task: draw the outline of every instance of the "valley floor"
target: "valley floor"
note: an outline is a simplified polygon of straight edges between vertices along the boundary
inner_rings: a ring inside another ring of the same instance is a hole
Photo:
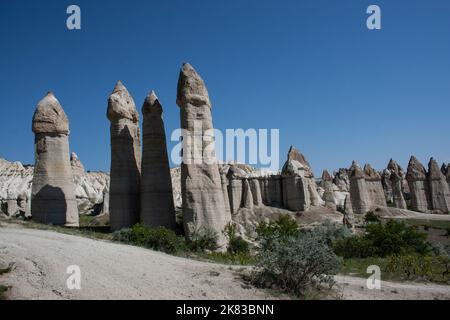
[[[0,283],[11,287],[7,294],[7,299],[237,299],[274,299],[267,291],[256,289],[244,283],[240,275],[240,267],[230,267],[225,265],[203,262],[172,256],[142,248],[43,230],[29,229],[13,223],[0,223],[0,264],[7,265],[13,261],[14,265],[12,272],[0,276]],[[337,296],[343,299],[450,299],[450,286],[446,286],[431,284],[382,282],[382,290],[368,290],[365,285],[366,279],[347,276],[337,276]],[[79,266],[81,271],[81,290],[69,290],[66,283],[69,276],[67,268],[73,265]]]

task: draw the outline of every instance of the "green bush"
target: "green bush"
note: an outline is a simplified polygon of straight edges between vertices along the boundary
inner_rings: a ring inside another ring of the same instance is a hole
[[[320,225],[314,228],[313,231],[320,234],[326,241],[326,243],[330,246],[331,246],[333,242],[342,239],[352,236],[352,234],[350,230],[346,227],[341,224],[334,223],[328,220],[327,221]]]
[[[367,212],[364,219],[366,224],[371,223],[376,223],[380,222],[380,218],[372,212]]]
[[[113,236],[113,240],[161,251],[172,254],[186,250],[186,246],[184,238],[176,235],[173,231],[163,227],[153,228],[149,228],[141,224],[136,224],[130,229],[124,229],[114,232]]]
[[[191,234],[191,238],[189,242],[189,247],[191,250],[196,252],[208,250],[210,251],[214,251],[218,249],[218,237],[217,233],[213,230],[203,227],[196,230]]]
[[[333,242],[333,250],[339,255],[345,258],[362,258],[374,256],[385,257],[390,255],[394,255],[410,253],[417,253],[425,256],[431,252],[431,247],[426,241],[426,235],[417,231],[414,227],[411,227],[402,222],[394,220],[390,220],[386,223],[376,222],[372,222],[366,225],[366,233],[361,236],[354,236],[339,240]]]
[[[393,273],[399,273],[407,279],[411,280],[419,277],[422,278],[431,278],[433,274],[433,257],[429,256],[424,256],[416,254],[406,254],[404,255],[394,255],[389,257],[387,262],[386,271]]]
[[[377,255],[384,257],[390,255],[406,252],[413,252],[425,255],[431,251],[431,247],[426,241],[426,234],[419,232],[413,227],[407,225],[403,222],[394,220],[390,220],[386,223],[372,223],[366,226],[366,233],[365,237],[369,240],[373,242],[373,244],[377,249]]]
[[[256,229],[257,235],[257,240],[261,246],[265,249],[269,249],[273,240],[277,239],[281,239],[289,237],[296,237],[299,233],[299,229],[297,224],[295,220],[288,215],[280,215],[277,220],[269,222],[262,222],[258,225]]]
[[[270,287],[274,285],[284,290],[298,295],[302,295],[317,283],[327,284],[332,286],[334,282],[332,275],[337,273],[341,266],[341,260],[333,252],[327,244],[327,240],[321,232],[314,232],[314,230],[309,232],[303,232],[293,235],[280,237],[277,232],[270,235],[265,234],[262,238],[271,245],[262,245],[257,257],[257,264],[258,270],[255,275],[254,279],[255,283],[263,286]]]
[[[113,242],[114,241],[116,241],[126,243],[131,243],[132,235],[132,229],[130,228],[125,228],[114,232],[112,235]]]
[[[230,222],[225,228],[224,230],[224,234],[228,241],[227,252],[231,254],[240,254],[244,255],[250,253],[250,250],[249,243],[242,238],[242,237],[237,235],[236,225],[234,223]]]
[[[360,236],[352,236],[346,238],[340,239],[333,242],[333,251],[338,255],[346,259],[351,258],[362,258],[371,257],[377,255],[377,251],[373,244],[374,243],[370,240]]]

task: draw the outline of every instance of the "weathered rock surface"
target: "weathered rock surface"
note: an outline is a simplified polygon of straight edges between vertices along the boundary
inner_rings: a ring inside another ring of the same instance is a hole
[[[180,108],[181,129],[183,130],[183,161],[181,165],[181,185],[183,204],[183,217],[185,228],[185,234],[189,239],[193,233],[205,228],[215,231],[218,236],[219,249],[224,251],[227,241],[222,232],[227,224],[231,222],[231,216],[226,212],[221,179],[214,151],[213,128],[211,110],[211,105],[207,89],[203,80],[190,64],[185,63],[182,67],[180,72],[177,90],[177,104]]]
[[[119,80],[108,100],[107,117],[111,123],[110,127],[111,143],[110,198],[109,208],[110,210],[110,224],[113,231],[132,226],[139,221],[140,209],[140,180],[141,160],[139,116],[133,99],[123,84]]]
[[[447,183],[449,187],[450,190],[450,165],[449,163],[445,169],[445,164],[443,165],[444,169],[443,172],[446,177]]]
[[[84,166],[75,153],[71,153],[71,164],[75,186],[75,192],[79,215],[96,215],[109,213],[108,206],[108,201],[106,201],[109,195],[109,174],[102,172],[85,172]]]
[[[436,211],[440,211],[442,213],[450,213],[450,193],[446,178],[440,169],[436,161],[432,158],[431,158],[428,165],[429,170],[427,176],[430,194],[430,201],[432,210]]]
[[[403,193],[403,182],[405,177],[403,169],[392,159],[391,159],[386,170],[389,174],[389,179],[391,186],[392,200],[396,208],[407,209],[407,205]]]
[[[34,167],[29,165],[24,166],[19,162],[10,162],[4,159],[0,158],[0,211],[10,216],[15,216],[20,215],[31,217],[31,189]]]
[[[303,211],[307,210],[313,206],[318,206],[324,203],[317,191],[317,186],[310,166],[303,155],[298,150],[291,146],[290,151],[289,149],[287,160],[282,169],[282,185],[283,203],[286,208],[293,211]]]
[[[0,158],[0,202],[2,206],[1,212],[10,213],[10,216],[22,216],[31,217],[31,191],[33,176],[34,166],[28,165],[23,165],[19,162],[11,162]],[[75,193],[78,207],[79,214],[95,215],[101,213],[109,213],[107,205],[108,203],[107,198],[109,194],[109,174],[102,172],[84,172],[78,171],[79,166],[74,167],[72,161],[72,168],[74,172]]]
[[[324,201],[326,206],[333,209],[336,209],[336,203],[334,194],[333,181],[332,177],[330,175],[327,170],[324,170],[322,176],[322,185],[324,189],[323,198]]]
[[[381,175],[382,180],[382,184],[385,195],[385,196],[387,203],[394,203],[391,176],[391,171],[388,169],[384,169]]]
[[[143,118],[143,143],[142,164],[141,187],[141,222],[150,227],[165,227],[171,229],[175,229],[175,214],[169,163],[167,151],[165,129],[162,117],[163,109],[155,93],[152,91],[147,97],[142,108]]]
[[[354,214],[364,214],[370,211],[372,207],[372,200],[370,195],[366,184],[365,173],[358,164],[354,161],[350,169],[350,196]]]
[[[387,204],[381,180],[381,176],[378,172],[374,170],[370,164],[366,164],[364,167],[365,178],[366,182],[367,190],[371,199],[371,206],[387,206]]]
[[[69,143],[68,139],[69,131],[69,122],[65,113],[58,101],[52,93],[48,93],[46,97],[39,102],[33,117],[32,128],[35,135],[35,163],[32,187],[31,200],[31,211],[32,217],[35,221],[43,223],[50,223],[56,225],[75,226],[79,226],[79,219],[76,199],[75,194],[75,189],[69,157]]]
[[[428,212],[431,207],[429,196],[429,189],[427,179],[426,171],[424,167],[418,160],[416,157],[412,156],[409,162],[407,170],[406,178],[409,186],[411,199],[411,205],[410,203],[411,210],[421,212]]]
[[[338,188],[341,191],[345,192],[349,192],[350,191],[350,187],[349,170],[345,168],[341,168],[339,169],[333,173],[334,177],[333,182]]]

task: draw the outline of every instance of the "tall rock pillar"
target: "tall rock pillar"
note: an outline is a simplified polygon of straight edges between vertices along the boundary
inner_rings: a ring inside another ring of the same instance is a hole
[[[135,104],[133,99],[123,84],[119,80],[108,100],[107,116],[110,121],[111,149],[110,193],[109,205],[111,230],[113,231],[133,226],[139,221],[140,205],[140,168],[141,162],[139,116],[136,110]]]
[[[62,225],[74,227],[79,226],[79,220],[77,204],[75,193],[75,188],[69,156],[69,121],[59,102],[52,93],[48,93],[46,97],[39,102],[33,117],[32,128],[35,135],[35,166],[32,186],[31,205],[31,212],[33,220],[42,223],[50,223],[56,225]]]
[[[324,190],[323,199],[325,201],[325,205],[330,208],[334,210],[336,210],[336,201],[334,195],[333,184],[333,180],[328,171],[324,169],[322,176],[322,181]]]
[[[167,151],[165,130],[162,115],[163,109],[155,93],[152,91],[146,98],[142,108],[143,120],[143,142],[142,165],[141,188],[141,222],[150,227],[165,227],[171,229],[175,229],[175,215],[172,186],[168,156]]]
[[[354,214],[364,214],[368,212],[372,209],[372,200],[367,188],[364,171],[361,168],[356,162],[353,162],[350,171],[350,197]]]
[[[430,194],[430,201],[432,209],[444,213],[450,213],[450,193],[446,178],[440,169],[436,161],[432,157],[428,165],[429,168],[427,176]]]
[[[183,204],[183,217],[186,236],[191,239],[192,234],[206,228],[215,232],[218,237],[218,247],[224,251],[227,241],[222,232],[227,224],[231,222],[231,216],[226,210],[223,196],[221,179],[215,154],[215,148],[211,110],[211,105],[207,89],[203,80],[190,64],[185,63],[182,67],[180,72],[177,90],[177,104],[180,108],[181,129],[183,130],[183,161],[181,165],[181,184]]]
[[[410,189],[411,205],[411,210],[421,212],[428,212],[431,206],[429,195],[429,187],[428,187],[426,171],[423,165],[413,156],[412,156],[409,162],[407,170],[406,178]]]
[[[392,189],[392,194],[393,202],[396,208],[407,209],[407,206],[404,197],[402,184],[403,186],[404,174],[403,169],[393,160],[391,159],[388,165],[387,169],[389,173],[389,177],[391,184]]]
[[[380,174],[376,171],[373,168],[369,163],[364,166],[364,170],[365,176],[367,189],[369,193],[371,199],[372,205],[386,207],[387,205],[386,199],[382,184],[382,179]]]

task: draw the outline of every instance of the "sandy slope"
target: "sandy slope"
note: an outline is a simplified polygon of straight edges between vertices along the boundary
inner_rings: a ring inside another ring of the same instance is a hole
[[[249,287],[242,282],[236,268],[232,270],[227,266],[184,259],[145,249],[48,231],[29,229],[13,224],[0,224],[0,263],[6,265],[13,261],[15,265],[13,272],[0,277],[0,283],[13,286],[8,295],[8,299],[263,299],[272,298],[266,292]],[[365,279],[346,276],[337,276],[337,296],[343,299],[450,299],[450,286],[444,286],[431,284],[382,282],[382,290],[367,290]],[[81,290],[67,290],[66,280],[70,276],[65,271],[69,265],[78,265],[81,269]]]
[[[246,287],[236,274],[226,266],[200,262],[168,255],[141,248],[100,241],[48,231],[21,228],[16,225],[4,224],[0,229],[0,263],[15,262],[15,267],[12,273],[1,276],[0,283],[13,286],[8,295],[8,299],[264,299],[268,296],[262,291]],[[67,290],[66,281],[69,276],[66,272],[69,265],[78,265],[81,269],[81,290]]]

